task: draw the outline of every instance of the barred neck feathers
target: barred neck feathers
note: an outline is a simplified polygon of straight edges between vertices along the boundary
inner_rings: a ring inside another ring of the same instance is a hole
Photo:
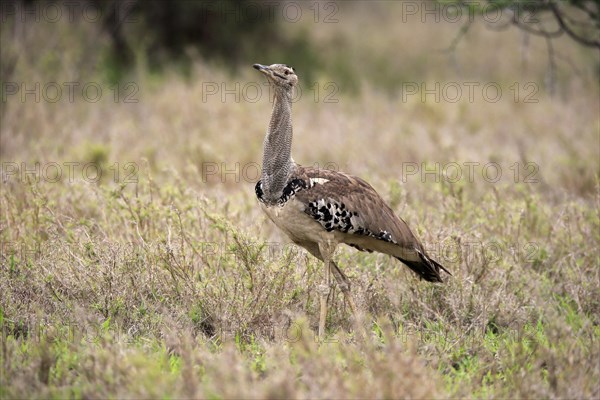
[[[288,182],[293,172],[293,162],[291,157],[292,129],[291,109],[292,101],[291,103],[292,88],[275,86],[273,88],[275,92],[273,110],[268,130],[264,142],[263,160],[261,181],[264,194],[264,199],[269,203],[275,203],[281,198],[284,188]]]

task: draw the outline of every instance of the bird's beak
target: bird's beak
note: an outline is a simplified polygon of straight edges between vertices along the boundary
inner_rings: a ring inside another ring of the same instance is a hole
[[[269,70],[268,67],[260,64],[254,64],[253,67],[254,68],[261,72],[265,73]]]

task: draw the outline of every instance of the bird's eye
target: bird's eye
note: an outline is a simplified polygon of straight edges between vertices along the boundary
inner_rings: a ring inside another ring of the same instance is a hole
[[[290,71],[289,73],[289,70],[286,70],[285,73],[285,75],[289,75]]]

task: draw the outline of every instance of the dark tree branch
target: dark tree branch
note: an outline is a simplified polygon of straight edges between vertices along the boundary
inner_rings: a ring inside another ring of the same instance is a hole
[[[546,76],[546,84],[551,95],[556,93],[556,85],[557,65],[556,60],[559,56],[555,50],[552,40],[565,34],[570,38],[581,45],[600,49],[600,2],[589,0],[563,0],[564,7],[571,7],[567,10],[555,0],[487,0],[487,6],[483,7],[478,3],[469,2],[462,0],[454,0],[455,4],[485,17],[484,13],[490,10],[512,12],[511,17],[498,23],[489,23],[485,25],[489,29],[499,31],[504,30],[511,26],[515,26],[525,33],[545,38],[548,55],[548,68]],[[469,18],[454,38],[446,51],[453,56],[456,48],[460,41],[467,32],[474,19]]]
[[[573,3],[574,6],[588,15],[589,18],[596,21],[596,26],[600,28],[600,15],[597,10],[595,11],[585,6],[590,3],[579,3],[575,2],[577,3]]]
[[[574,19],[565,11],[560,9],[557,0],[506,0],[502,1],[494,0],[487,0],[487,6],[493,10],[510,10],[513,14],[510,22],[525,32],[551,39],[559,37],[565,33],[579,44],[589,47],[600,48],[600,42],[598,38],[600,34],[600,5],[596,2],[589,0],[564,0],[565,5],[583,13],[585,20]],[[557,25],[556,31],[543,29],[538,21],[533,28],[532,23],[522,20],[521,12],[527,12],[533,15],[550,14]],[[479,5],[475,7],[472,2],[461,0],[455,0],[458,6],[482,13],[488,9]],[[457,41],[465,34],[461,32],[453,42],[451,48],[455,47]],[[504,30],[507,26],[503,24],[498,27],[488,26],[495,30]],[[592,33],[587,37],[577,30],[588,30]]]
[[[600,41],[598,40],[588,39],[581,36],[574,32],[568,24],[566,23],[564,18],[554,1],[549,1],[550,9],[554,15],[561,29],[565,31],[570,37],[581,44],[592,47],[596,47],[600,49]]]

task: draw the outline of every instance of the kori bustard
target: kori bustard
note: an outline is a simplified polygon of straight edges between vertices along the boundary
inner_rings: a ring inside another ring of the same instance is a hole
[[[264,147],[261,178],[254,189],[264,213],[296,244],[303,247],[314,256],[323,262],[325,267],[324,282],[318,289],[320,296],[320,315],[318,333],[320,340],[324,337],[328,298],[332,283],[331,274],[335,278],[353,314],[354,320],[358,322],[356,307],[350,293],[351,287],[349,280],[332,259],[338,244],[343,243],[363,251],[377,251],[395,257],[426,281],[441,282],[440,270],[450,273],[441,265],[428,256],[422,245],[402,219],[398,218],[374,189],[364,180],[344,173],[301,166],[295,163],[291,156],[292,132],[291,108],[293,91],[298,82],[298,78],[293,68],[283,64],[263,65],[254,63],[254,67],[266,76],[274,93],[273,110],[264,142]]]

